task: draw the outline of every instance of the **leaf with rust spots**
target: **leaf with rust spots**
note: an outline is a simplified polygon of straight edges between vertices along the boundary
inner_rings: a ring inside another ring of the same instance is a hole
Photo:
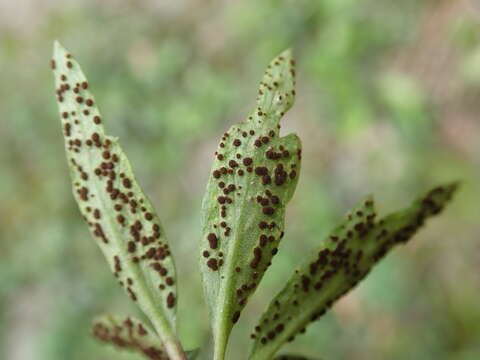
[[[230,331],[239,318],[242,310],[257,287],[275,255],[284,231],[285,208],[294,193],[300,171],[301,145],[299,138],[294,134],[280,136],[280,119],[293,104],[295,96],[294,64],[291,53],[288,49],[273,60],[268,67],[259,87],[256,109],[248,117],[247,121],[231,127],[223,136],[218,146],[203,203],[203,235],[200,242],[200,262],[206,299],[209,308],[214,337],[214,359],[223,359]]]
[[[79,65],[73,57],[56,41],[51,66],[55,75],[56,94],[64,135],[68,164],[70,168],[74,196],[94,238],[103,252],[117,280],[133,301],[137,303],[152,322],[160,336],[168,352],[183,357],[181,349],[175,338],[176,284],[174,263],[164,231],[152,205],[141,189],[135,178],[130,164],[116,138],[106,134],[103,125],[103,121],[91,91],[90,86]]]
[[[302,355],[284,354],[285,355],[281,355],[274,358],[274,360],[321,360],[321,359],[316,357],[316,358],[302,356]]]
[[[98,340],[104,343],[112,345],[122,349],[140,353],[150,360],[168,360],[169,358],[162,344],[153,330],[136,318],[130,317],[126,318],[107,314],[95,318],[92,327],[92,335]],[[198,358],[199,350],[186,351],[187,359],[192,360]]]
[[[94,320],[92,328],[92,335],[97,339],[102,342],[113,345],[122,349],[129,350],[141,353],[149,359],[154,360],[167,360],[169,359],[161,343],[154,332],[147,326],[137,319],[128,316],[126,319],[111,315],[104,315]]]
[[[271,359],[277,350],[287,341],[292,341],[297,334],[303,332],[309,323],[318,319],[341,297],[354,288],[387,253],[396,245],[406,243],[425,222],[429,218],[440,213],[450,200],[457,188],[457,183],[435,188],[415,201],[410,207],[377,220],[373,199],[369,197],[348,214],[347,219],[330,234],[309,260],[297,269],[281,292],[273,299],[252,333],[254,340],[250,360]]]

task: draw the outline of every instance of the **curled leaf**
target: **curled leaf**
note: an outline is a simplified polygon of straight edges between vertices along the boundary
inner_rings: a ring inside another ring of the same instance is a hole
[[[417,200],[409,207],[377,220],[372,197],[367,198],[352,211],[344,222],[333,231],[311,258],[297,269],[281,292],[274,298],[261,318],[252,335],[254,342],[250,358],[256,360],[270,359],[285,342],[293,340],[296,334],[303,332],[309,323],[318,319],[341,297],[349,291],[367,275],[375,264],[395,246],[407,242],[425,222],[428,218],[441,212],[457,188],[456,183],[435,188]]]
[[[206,298],[209,307],[214,336],[215,359],[223,359],[229,333],[239,318],[242,310],[257,287],[270,264],[284,233],[284,222],[285,208],[295,189],[300,169],[301,147],[299,138],[295,135],[280,136],[280,119],[293,104],[295,95],[293,62],[291,52],[287,50],[274,59],[268,67],[259,88],[256,108],[245,122],[233,126],[223,136],[215,153],[215,158],[203,202],[203,235],[201,239],[201,269]]]
[[[68,52],[56,41],[51,66],[55,75],[56,95],[64,134],[65,146],[73,187],[73,193],[83,217],[87,223],[94,238],[104,254],[114,275],[132,300],[137,303],[154,325],[169,352],[181,354],[173,335],[175,329],[176,287],[174,263],[164,231],[151,203],[142,191],[133,174],[129,161],[115,138],[105,133],[102,119],[89,85],[79,65]]]

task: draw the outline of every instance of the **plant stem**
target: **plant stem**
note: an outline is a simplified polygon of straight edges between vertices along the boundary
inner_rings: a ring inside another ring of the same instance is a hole
[[[170,360],[187,360],[187,358],[180,344],[177,339],[171,339],[174,341],[166,342],[165,343],[165,349],[168,355]]]
[[[161,340],[164,346],[170,360],[187,360],[186,355],[179,341],[173,332],[172,329],[162,316],[156,316],[150,319],[154,325],[155,329]]]
[[[225,336],[219,336],[215,338],[217,340],[215,344],[214,345],[214,355],[213,359],[216,360],[224,360],[226,349],[227,337]]]

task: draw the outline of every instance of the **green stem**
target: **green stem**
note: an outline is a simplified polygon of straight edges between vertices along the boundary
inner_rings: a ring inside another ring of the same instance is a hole
[[[155,329],[161,340],[169,357],[169,360],[187,360],[186,355],[181,345],[168,323],[160,316],[156,316],[151,319]]]
[[[227,341],[228,337],[227,335],[226,337],[224,333],[222,333],[215,338],[216,341],[214,345],[214,355],[213,359],[216,360],[224,360],[225,356]]]
[[[173,341],[165,343],[165,349],[168,355],[170,360],[187,360],[187,358],[178,340],[174,339],[173,340]]]

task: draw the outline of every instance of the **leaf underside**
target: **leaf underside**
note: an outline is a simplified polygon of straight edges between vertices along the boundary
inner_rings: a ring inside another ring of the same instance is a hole
[[[207,303],[209,307],[217,356],[225,350],[226,341],[233,325],[238,321],[241,312],[271,263],[284,232],[285,207],[292,196],[296,186],[300,169],[301,145],[299,138],[294,133],[281,138],[279,120],[293,104],[295,95],[294,64],[291,53],[288,49],[270,63],[260,85],[256,108],[245,122],[232,126],[223,136],[218,146],[203,203],[203,234],[200,244],[201,271]]]
[[[297,334],[303,332],[309,323],[318,319],[341,297],[354,288],[387,253],[396,245],[406,243],[425,222],[428,218],[441,212],[456,190],[457,184],[437,187],[418,199],[409,207],[377,220],[373,199],[369,197],[348,214],[347,218],[323,242],[321,247],[304,263],[294,273],[284,288],[272,301],[251,335],[254,341],[250,359],[270,359],[285,342],[292,341]]]
[[[137,319],[128,316],[126,319],[111,315],[104,315],[94,320],[92,328],[92,335],[97,339],[105,343],[113,345],[122,349],[129,350],[141,353],[149,359],[154,360],[168,360],[168,356],[156,335],[149,327],[141,322]]]
[[[89,90],[90,86],[79,65],[68,52],[59,43],[55,43],[54,57],[50,63],[55,76],[56,94],[64,135],[67,158],[73,185],[73,194],[94,238],[104,254],[114,275],[133,301],[137,303],[152,322],[162,337],[175,330],[176,289],[174,264],[162,226],[150,202],[143,193],[134,176],[129,161],[115,138],[105,134],[102,118],[96,105],[95,99]]]

